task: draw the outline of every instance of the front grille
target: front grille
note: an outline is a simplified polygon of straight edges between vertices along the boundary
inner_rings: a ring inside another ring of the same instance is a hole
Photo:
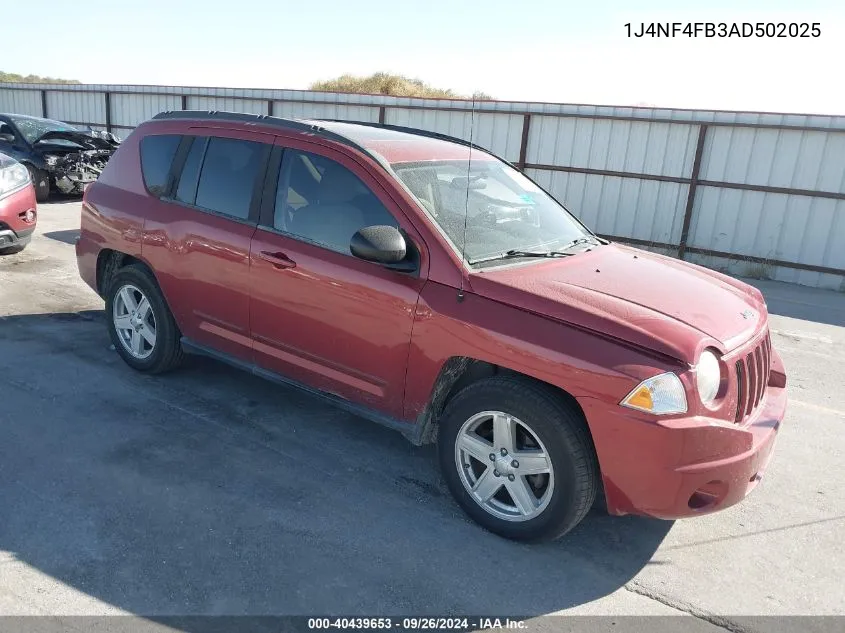
[[[753,413],[764,397],[768,382],[771,360],[771,341],[768,331],[762,341],[735,364],[737,387],[737,407],[735,415],[735,422],[740,423]]]

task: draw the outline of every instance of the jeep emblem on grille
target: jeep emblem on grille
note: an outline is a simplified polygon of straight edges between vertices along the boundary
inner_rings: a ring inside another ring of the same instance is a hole
[[[746,320],[752,318],[755,314],[751,309],[741,312],[741,316]]]

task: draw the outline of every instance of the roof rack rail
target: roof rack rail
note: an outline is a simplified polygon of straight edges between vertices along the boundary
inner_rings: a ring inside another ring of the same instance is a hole
[[[257,114],[212,110],[168,110],[152,116],[152,120],[175,119],[188,119],[213,120],[254,123],[301,131],[339,142],[357,150],[368,156],[386,168],[383,158],[347,136],[322,127],[318,123],[344,123],[388,130],[451,142],[489,154],[511,166],[511,163],[486,148],[461,138],[421,129],[367,121],[320,118],[291,119],[262,114]]]
[[[311,120],[338,123],[347,123],[395,131],[404,133],[447,141],[480,150],[489,154],[494,154],[489,149],[461,138],[422,129],[368,121],[347,120],[337,119],[328,119],[320,118]]]
[[[291,119],[261,114],[242,113],[225,111],[209,110],[171,110],[158,113],[152,117],[153,120],[176,119],[188,119],[213,120],[256,123],[295,130],[314,134],[329,139],[337,141],[354,148],[371,157],[371,152],[355,141],[347,137],[314,124],[305,122],[301,120]]]

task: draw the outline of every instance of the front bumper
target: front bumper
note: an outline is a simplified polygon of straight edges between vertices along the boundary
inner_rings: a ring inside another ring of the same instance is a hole
[[[612,514],[638,514],[665,519],[676,519],[714,512],[738,503],[756,487],[771,459],[779,428],[785,415],[787,400],[786,387],[774,386],[770,382],[764,399],[748,420],[739,424],[697,416],[656,422],[633,419],[624,409],[589,399],[581,401],[592,433],[601,468],[608,510]],[[782,361],[773,351],[771,369],[783,372]]]
[[[85,187],[93,182],[97,180],[96,176],[86,176],[78,173],[64,172],[60,173],[55,172],[51,173],[54,188],[61,193],[66,195],[75,194],[80,194],[84,193]]]
[[[17,232],[10,229],[0,230],[0,250],[4,250],[10,248],[26,246],[30,242],[34,228]]]
[[[29,185],[0,199],[0,249],[4,250],[11,247],[24,246],[30,241],[37,222],[37,212],[34,188]],[[32,222],[26,219],[28,211],[32,213]]]

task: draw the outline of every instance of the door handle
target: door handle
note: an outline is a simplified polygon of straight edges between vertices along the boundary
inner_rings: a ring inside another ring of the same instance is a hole
[[[281,252],[274,252],[260,251],[259,256],[262,259],[270,263],[278,269],[294,268],[297,264],[285,254]]]

